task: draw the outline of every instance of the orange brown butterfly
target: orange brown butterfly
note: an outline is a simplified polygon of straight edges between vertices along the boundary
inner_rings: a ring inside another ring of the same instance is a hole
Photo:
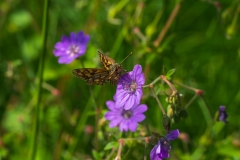
[[[98,51],[100,59],[101,62],[104,68],[87,68],[73,69],[72,72],[75,76],[86,81],[88,85],[106,85],[104,84],[108,81],[111,83],[109,84],[116,85],[118,82],[118,80],[121,76],[123,71],[126,72],[126,70],[120,65],[128,56],[132,54],[132,52],[120,63],[119,64],[117,63],[111,58],[105,55]]]

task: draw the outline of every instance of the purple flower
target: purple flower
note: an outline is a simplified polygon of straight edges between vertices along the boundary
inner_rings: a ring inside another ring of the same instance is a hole
[[[109,111],[105,114],[105,118],[110,121],[109,127],[112,128],[118,126],[120,131],[122,132],[123,131],[127,132],[129,129],[131,132],[135,132],[136,131],[138,126],[138,122],[140,122],[144,120],[145,119],[145,115],[143,113],[147,110],[147,106],[144,104],[137,105],[128,110],[126,110],[123,108],[116,108],[116,103],[113,101],[107,101],[106,104],[110,111]]]
[[[125,74],[120,78],[117,86],[116,95],[116,107],[118,108],[122,108],[123,106],[125,110],[128,110],[137,105],[140,104],[140,100],[142,96],[143,92],[142,91],[142,85],[143,85],[145,81],[144,74],[142,73],[142,69],[141,65],[138,65],[138,64],[134,66],[133,71],[129,72]]]
[[[219,111],[219,121],[221,121],[225,123],[227,123],[227,120],[226,120],[228,116],[225,109],[225,106],[220,106]]]
[[[174,130],[173,130],[169,132],[166,136],[167,137],[161,137],[158,141],[158,145],[157,143],[151,151],[150,156],[151,160],[162,160],[162,158],[169,158],[169,152],[171,148],[170,144],[170,140],[173,140],[177,138],[180,134],[178,129]]]
[[[59,57],[58,62],[58,63],[63,64],[63,63],[68,64],[72,62],[75,59],[84,54],[86,50],[87,44],[90,38],[89,35],[84,35],[84,31],[83,33],[82,31],[77,33],[72,32],[70,33],[70,37],[64,36],[63,35],[61,41],[56,43],[55,45],[55,49],[53,52],[55,56]]]

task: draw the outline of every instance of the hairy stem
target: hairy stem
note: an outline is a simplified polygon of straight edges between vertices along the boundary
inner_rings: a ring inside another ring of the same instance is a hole
[[[163,114],[163,115],[167,115],[166,114],[157,96],[153,87],[154,86],[150,86],[152,92],[154,97],[156,100]]]

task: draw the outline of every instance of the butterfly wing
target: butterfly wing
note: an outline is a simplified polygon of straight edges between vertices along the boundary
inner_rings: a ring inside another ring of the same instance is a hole
[[[112,66],[116,63],[115,60],[114,60],[111,58],[105,55],[98,51],[100,59],[101,62],[103,66],[106,70],[110,70]]]
[[[84,80],[88,83],[86,84],[95,85],[103,85],[107,82],[109,78],[108,79],[109,75],[109,71],[108,71],[104,69],[88,68],[82,68],[80,69],[73,69],[72,72],[75,76]]]

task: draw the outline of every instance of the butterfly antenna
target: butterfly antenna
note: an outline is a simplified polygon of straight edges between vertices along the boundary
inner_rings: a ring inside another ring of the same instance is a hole
[[[132,53],[132,51],[128,56],[123,59],[119,64],[120,64],[129,57]]]

